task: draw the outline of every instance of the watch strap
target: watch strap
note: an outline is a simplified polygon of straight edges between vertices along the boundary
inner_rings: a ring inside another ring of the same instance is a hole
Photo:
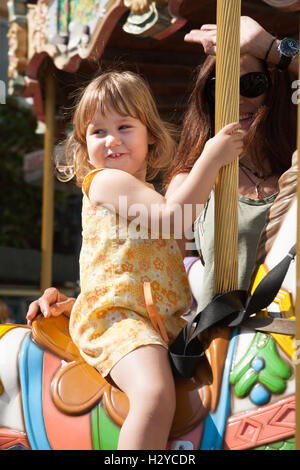
[[[280,60],[277,66],[278,69],[282,71],[287,69],[291,62],[294,57],[298,54],[299,50],[299,44],[297,52],[294,51],[290,53],[284,53],[281,46],[285,42],[293,41],[293,39],[291,38],[285,38],[280,41],[278,48],[277,48],[280,54]]]
[[[281,55],[280,61],[279,62],[277,66],[278,69],[282,71],[286,70],[290,64],[292,60],[292,57],[284,56],[286,55]]]

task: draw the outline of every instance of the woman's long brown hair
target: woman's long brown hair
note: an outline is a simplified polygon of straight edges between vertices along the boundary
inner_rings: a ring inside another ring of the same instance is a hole
[[[245,140],[245,146],[251,155],[253,163],[259,172],[266,176],[271,174],[279,176],[290,167],[292,154],[296,147],[296,124],[297,114],[296,105],[292,103],[292,81],[288,71],[282,72],[274,69],[269,72],[272,83],[267,92],[265,103],[259,110],[256,118],[251,127]],[[202,66],[198,67],[199,72],[189,102],[189,106],[184,119],[180,142],[173,163],[164,180],[164,189],[168,186],[173,177],[179,173],[186,173],[191,170],[195,162],[202,152],[206,141],[214,135],[214,111],[210,105],[206,93],[206,84],[209,78],[215,75],[215,57],[209,55]]]

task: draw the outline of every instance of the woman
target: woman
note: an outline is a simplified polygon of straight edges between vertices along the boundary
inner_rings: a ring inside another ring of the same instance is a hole
[[[239,173],[239,198],[240,212],[243,208],[248,223],[239,226],[239,251],[242,258],[239,263],[244,266],[239,280],[239,288],[247,288],[254,262],[255,249],[269,209],[275,199],[278,189],[278,178],[290,166],[292,153],[296,146],[296,107],[291,100],[291,82],[298,71],[298,57],[294,58],[286,72],[280,72],[275,68],[280,59],[277,49],[278,41],[254,20],[248,17],[241,17],[241,75],[254,72],[266,73],[263,59],[267,58],[270,81],[264,92],[252,98],[240,97],[240,119],[248,150],[241,161]],[[185,179],[195,160],[202,150],[206,141],[213,135],[213,79],[215,66],[216,40],[216,25],[205,25],[199,30],[194,30],[184,37],[186,41],[197,42],[203,46],[205,53],[210,54],[205,63],[200,69],[199,74],[184,123],[183,131],[176,158],[166,185],[170,183],[168,189],[170,193]],[[212,296],[212,280],[213,270],[212,257],[213,242],[212,237],[213,205],[211,200],[195,223],[195,236],[200,253],[207,258],[204,279],[206,283],[201,290],[203,275],[203,266],[199,258],[195,258],[189,273],[190,286],[198,304],[198,311],[207,305]],[[40,310],[47,317],[51,309],[52,316],[70,312],[75,299],[66,297],[54,288],[46,289],[42,297],[30,304],[27,316],[29,325]],[[207,228],[205,234],[200,234],[204,223]]]
[[[256,247],[269,210],[278,194],[278,178],[290,167],[292,154],[296,147],[296,107],[292,101],[292,90],[293,73],[297,68],[296,58],[290,63],[290,70],[279,71],[276,65],[280,58],[275,44],[279,43],[256,22],[249,17],[241,17],[240,102],[240,123],[244,138],[246,150],[239,163],[239,198],[238,202],[239,220],[239,289],[248,290],[255,259]],[[209,55],[201,67],[191,98],[189,107],[184,123],[180,142],[173,166],[166,181],[167,195],[183,183],[205,143],[214,133],[214,119],[215,55]],[[186,259],[186,265],[189,271],[189,279],[193,294],[197,302],[199,312],[209,303],[213,296],[214,256],[214,195],[212,191],[210,199],[194,224],[196,246],[201,258]],[[205,25],[199,30],[193,30],[186,36],[186,40],[201,43],[206,53],[215,54],[216,48],[216,25]]]

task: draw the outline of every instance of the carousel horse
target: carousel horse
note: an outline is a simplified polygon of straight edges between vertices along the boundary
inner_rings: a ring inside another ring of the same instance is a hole
[[[276,318],[294,321],[296,264],[292,262],[281,287],[271,305],[256,314],[254,318],[273,318],[266,326],[257,326],[250,317],[247,324],[232,328],[215,325],[200,334],[205,353],[192,379],[176,378],[177,407],[168,443],[167,449],[197,449],[201,450],[218,449],[238,450],[245,449],[293,449],[295,429],[295,393],[293,332],[282,326],[276,326]],[[68,318],[63,315],[46,319],[41,315],[36,318],[31,329],[24,325],[0,324],[0,449],[65,450],[77,449],[113,450],[117,448],[119,430],[128,412],[129,404],[126,395],[105,380],[83,360],[69,335]],[[271,210],[258,247],[258,262],[253,279],[253,289],[268,272],[285,256],[287,251],[296,241],[296,160],[294,155],[293,166],[280,178],[280,192]]]

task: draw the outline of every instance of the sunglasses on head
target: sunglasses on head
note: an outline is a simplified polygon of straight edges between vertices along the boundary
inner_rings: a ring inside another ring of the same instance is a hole
[[[270,82],[268,74],[264,72],[252,72],[245,74],[240,77],[240,95],[249,98],[255,98],[261,95],[266,92],[270,84]],[[215,77],[210,78],[206,85],[206,90],[207,96],[210,102],[214,103],[215,99],[215,85],[216,81]]]

